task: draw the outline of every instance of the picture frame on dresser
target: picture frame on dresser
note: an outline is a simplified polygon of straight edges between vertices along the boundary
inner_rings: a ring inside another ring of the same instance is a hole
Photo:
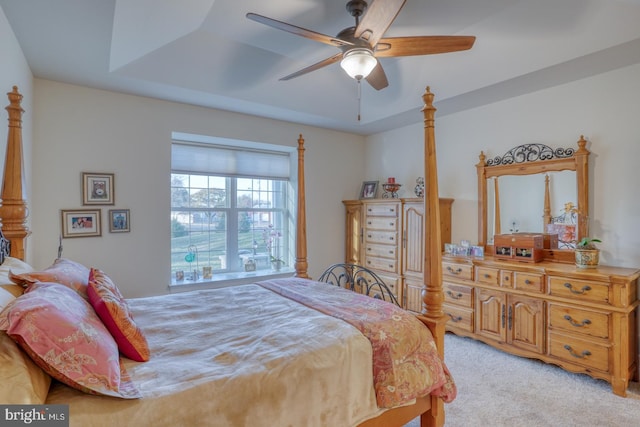
[[[359,199],[373,199],[376,197],[379,181],[364,181],[361,188],[360,195]]]

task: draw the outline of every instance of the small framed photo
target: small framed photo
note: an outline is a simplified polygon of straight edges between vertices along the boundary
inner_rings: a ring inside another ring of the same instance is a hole
[[[108,211],[109,215],[109,230],[111,233],[126,232],[130,232],[130,209],[112,209]]]
[[[379,181],[366,181],[364,182],[363,182],[360,194],[360,199],[372,199],[376,197]]]
[[[475,257],[484,257],[484,247],[480,246],[471,246],[471,255]]]
[[[114,205],[114,173],[100,173],[82,172],[82,179],[83,196],[82,205]]]
[[[62,230],[62,238],[101,236],[101,210],[61,210]]]

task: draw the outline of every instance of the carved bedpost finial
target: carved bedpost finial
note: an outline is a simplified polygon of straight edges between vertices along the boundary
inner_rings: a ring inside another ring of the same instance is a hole
[[[9,123],[2,190],[2,204],[0,208],[0,217],[3,223],[2,227],[4,236],[11,241],[11,256],[24,260],[25,254],[26,238],[30,233],[26,223],[28,212],[25,190],[23,168],[22,139],[22,115],[24,111],[21,106],[22,96],[18,91],[17,86],[13,86],[13,90],[7,94],[11,105],[6,107],[9,117]]]

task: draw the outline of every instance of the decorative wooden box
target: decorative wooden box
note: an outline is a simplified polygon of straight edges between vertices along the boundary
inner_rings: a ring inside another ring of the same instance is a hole
[[[525,262],[540,262],[543,258],[543,252],[544,238],[542,234],[522,233],[515,233],[513,234],[502,234],[494,236],[494,256],[499,259],[514,260]]]

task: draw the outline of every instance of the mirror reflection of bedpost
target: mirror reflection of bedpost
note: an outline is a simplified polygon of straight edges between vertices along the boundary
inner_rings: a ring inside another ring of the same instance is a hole
[[[476,165],[478,178],[478,246],[486,246],[488,242],[487,235],[487,188],[485,167],[485,162],[486,158],[485,153],[481,151],[478,164]]]
[[[545,177],[544,203],[543,214],[543,221],[544,227],[546,227],[542,230],[546,232],[547,223],[549,225],[552,221],[551,211],[550,192],[550,178],[548,174],[546,174]]]
[[[501,234],[501,220],[500,211],[499,192],[499,188],[498,177],[494,177],[494,198],[495,202],[494,211],[495,215],[494,220],[494,226],[495,234]]]
[[[296,250],[295,273],[295,277],[305,278],[309,278],[308,273],[306,224],[306,209],[305,186],[304,155],[304,139],[301,133],[298,140],[298,190],[296,220]]]
[[[26,224],[28,213],[25,190],[22,157],[22,115],[24,111],[21,107],[22,96],[18,91],[17,86],[13,86],[13,90],[7,94],[11,105],[6,107],[9,122],[2,191],[2,204],[0,208],[0,216],[2,223],[2,231],[5,237],[11,242],[10,256],[25,260],[26,239],[31,233]]]

